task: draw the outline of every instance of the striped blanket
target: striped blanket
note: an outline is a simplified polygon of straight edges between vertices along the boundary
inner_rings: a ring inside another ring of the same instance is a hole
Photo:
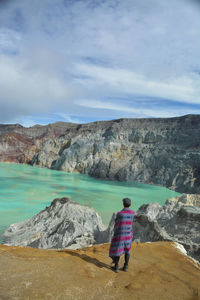
[[[135,212],[129,208],[124,208],[124,209],[117,213],[117,215],[115,221],[114,230],[114,234],[112,238],[110,247],[109,252],[109,256],[111,257],[120,256],[125,253],[129,253],[131,248],[131,244],[133,235],[132,229],[133,231],[132,225],[133,227],[133,220]]]

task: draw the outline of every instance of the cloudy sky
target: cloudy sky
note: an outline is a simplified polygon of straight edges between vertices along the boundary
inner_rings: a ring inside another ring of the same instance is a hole
[[[170,117],[188,114],[200,114],[200,0],[23,0],[0,0],[0,123],[20,123],[25,126],[30,126],[37,123],[42,124],[59,121],[75,122],[79,123],[128,117],[134,118],[149,117]]]

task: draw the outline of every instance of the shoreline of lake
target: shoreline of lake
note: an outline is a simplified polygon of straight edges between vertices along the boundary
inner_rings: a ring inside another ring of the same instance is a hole
[[[163,205],[167,198],[174,197],[181,194],[160,186],[150,185],[132,182],[127,182],[103,180],[97,179],[84,174],[71,173],[22,164],[0,162],[0,175],[1,179],[0,186],[1,190],[0,201],[0,210],[1,222],[0,226],[5,228],[11,224],[26,220],[50,204],[53,199],[65,196],[70,198],[71,200],[87,206],[92,207],[99,213],[105,225],[107,225],[113,213],[121,209],[122,207],[121,199],[125,197],[130,197],[133,201],[133,209],[137,210],[143,203],[157,202]]]

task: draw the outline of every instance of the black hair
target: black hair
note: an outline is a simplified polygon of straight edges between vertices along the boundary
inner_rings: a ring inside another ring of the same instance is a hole
[[[123,202],[124,207],[130,207],[131,205],[131,199],[129,198],[125,198],[122,200]]]

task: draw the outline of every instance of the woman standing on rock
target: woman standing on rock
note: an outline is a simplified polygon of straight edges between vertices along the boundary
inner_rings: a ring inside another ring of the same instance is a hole
[[[133,228],[132,230],[133,224],[133,220],[135,212],[134,211],[130,209],[131,204],[131,200],[129,198],[125,198],[121,201],[123,201],[123,205],[124,207],[121,211],[117,213],[115,221],[114,230],[114,234],[112,238],[109,252],[109,256],[113,259],[113,263],[115,263],[115,266],[111,268],[116,272],[118,273],[119,271],[119,260],[121,255],[125,253],[125,261],[123,269],[124,271],[128,271],[128,265],[130,254],[132,240],[133,234]]]

